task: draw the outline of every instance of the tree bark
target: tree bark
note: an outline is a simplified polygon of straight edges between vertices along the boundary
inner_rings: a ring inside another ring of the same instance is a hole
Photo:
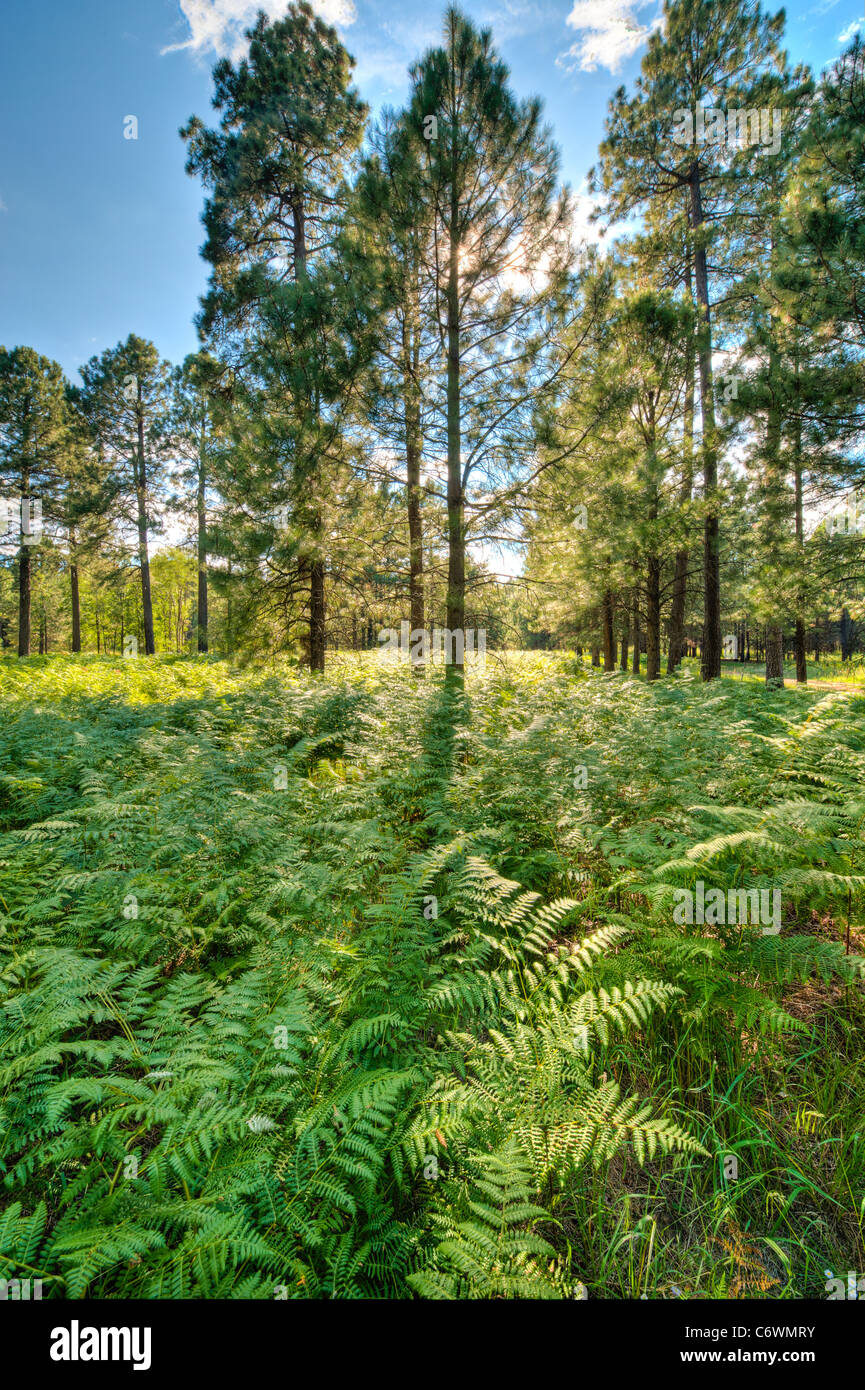
[[[647,657],[647,678],[650,682],[660,676],[660,561],[656,555],[649,555],[647,566],[647,618],[646,635]]]
[[[803,488],[801,446],[801,416],[798,401],[800,387],[798,359],[796,365],[795,382],[797,405],[794,432],[794,493],[796,542],[800,563],[804,562]],[[796,682],[803,685],[807,683],[807,671],[805,637],[805,627],[803,609],[803,597],[801,591],[797,596],[797,607],[794,644],[796,673]]]
[[[770,339],[768,357],[769,400],[766,427],[766,458],[763,476],[763,535],[760,542],[764,561],[776,568],[784,563],[781,541],[784,525],[784,483],[782,477],[780,456],[782,432],[781,426],[779,372],[779,352],[774,336],[775,328],[774,321],[770,327]],[[766,656],[765,679],[767,686],[783,686],[783,631],[776,612],[766,625]]]
[[[850,657],[852,653],[852,625],[849,610],[846,606],[842,610],[839,625],[839,637],[842,661],[846,662]]]
[[[147,655],[155,655],[155,647],[147,530],[147,479],[144,446],[144,414],[139,381],[137,418],[138,450],[137,462],[132,463],[135,471],[139,562],[140,570],[145,649]]]
[[[423,631],[425,622],[423,537],[421,511],[421,465],[422,443],[418,374],[419,368],[419,335],[416,324],[403,320],[405,446],[406,450],[407,508],[409,539],[409,590],[411,631]],[[414,664],[413,671],[419,676],[424,675],[423,661]]]
[[[233,572],[232,563],[229,558],[227,566],[228,583],[226,597],[226,653],[229,659],[233,658],[234,648],[233,608],[232,597],[232,576]]]
[[[448,571],[446,613],[446,627],[453,634],[464,633],[465,615],[465,540],[461,453],[461,409],[459,291],[459,241],[452,234],[449,255],[447,294],[447,455],[448,477],[447,491]],[[459,212],[455,179],[451,181],[451,233],[457,228]],[[461,644],[452,637],[454,644],[452,671],[461,677],[463,669]]]
[[[197,650],[201,653],[208,652],[208,590],[206,500],[206,426],[202,423],[198,466],[197,493],[197,569],[198,583],[196,619],[197,633]]]
[[[604,594],[602,603],[604,666],[605,671],[611,671],[615,669],[615,644],[613,628],[613,597],[611,592],[608,588]]]
[[[310,569],[310,670],[323,672],[325,668],[325,645],[326,623],[325,598],[325,566],[323,561],[319,559],[313,562]]]
[[[79,575],[77,561],[73,559],[70,564],[71,613],[72,619],[72,653],[80,653],[81,649],[80,604]]]
[[[696,240],[694,259],[696,298],[699,317],[698,346],[702,428],[703,490],[707,511],[704,523],[703,567],[704,571],[704,615],[701,663],[701,674],[704,682],[720,676],[721,639],[720,616],[719,522],[717,507],[717,448],[713,392],[712,341],[706,251],[701,238],[701,230],[704,226],[699,164],[695,162],[692,167],[690,181],[691,207],[691,223]]]
[[[18,625],[18,657],[26,657],[30,655],[31,633],[31,548],[22,541],[19,550],[18,601],[19,618]]]
[[[783,630],[778,626],[774,624],[767,627],[766,640],[766,668],[765,677],[767,686],[783,686]]]
[[[309,661],[311,671],[323,672],[325,668],[326,622],[325,591],[325,563],[321,555],[316,553],[310,565]],[[307,277],[307,251],[305,230],[306,213],[301,196],[297,194],[291,199],[294,278],[297,283]],[[320,546],[323,528],[321,517],[316,515],[311,527],[316,547]]]
[[[675,558],[669,633],[669,646],[667,662],[667,673],[672,674],[681,662],[684,622],[687,594],[687,575],[689,563],[689,550],[684,547],[676,551]],[[682,476],[678,503],[683,506],[691,500],[693,485],[693,450],[696,365],[693,342],[689,346],[685,390],[683,429],[683,453]],[[688,294],[692,298],[692,282],[691,259],[689,251],[686,257],[686,283]]]

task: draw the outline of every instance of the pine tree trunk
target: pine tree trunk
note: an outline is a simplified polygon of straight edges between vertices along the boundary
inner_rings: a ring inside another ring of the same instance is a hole
[[[800,617],[796,617],[794,647],[795,654],[796,678],[797,684],[807,684],[807,678],[805,630],[804,620]]]
[[[800,562],[804,563],[803,485],[802,476],[801,441],[801,416],[797,405],[794,440],[795,533]],[[803,606],[803,597],[800,592],[797,596],[797,607],[794,645],[797,684],[807,684],[807,671]],[[798,403],[799,383],[799,373],[797,360],[795,381]]]
[[[622,602],[621,634],[620,651],[620,670],[624,672],[628,670],[629,621],[627,596],[624,596]]]
[[[148,546],[146,503],[147,499],[147,480],[144,447],[144,418],[141,404],[139,383],[139,407],[137,412],[138,446],[138,459],[133,465],[136,470],[136,488],[138,543],[144,635],[145,654],[150,655],[155,654],[155,645]]]
[[[703,222],[702,199],[699,164],[692,165],[690,182],[691,204],[691,225],[697,239],[694,259],[696,298],[699,316],[698,347],[702,425],[703,493],[707,506],[704,528],[703,564],[704,574],[704,618],[701,648],[701,672],[704,682],[719,677],[721,649],[720,610],[719,526],[717,508],[717,449],[713,393],[712,342],[706,251],[699,239]]]
[[[231,576],[233,572],[230,558],[227,567],[228,582],[226,600],[226,654],[230,660],[234,652],[233,606],[232,601]]]
[[[421,436],[420,403],[418,396],[419,336],[415,327],[413,331],[403,323],[405,436],[406,450],[407,503],[409,539],[409,590],[411,631],[423,632],[425,619],[424,602],[424,568],[421,508]],[[424,663],[416,662],[413,668],[418,677],[424,674]]]
[[[19,550],[18,599],[18,657],[26,657],[30,655],[31,632],[31,549],[23,540]]]
[[[72,653],[81,653],[80,606],[79,575],[77,563],[73,560],[70,565],[71,612],[72,622]]]
[[[647,610],[646,615],[647,679],[651,681],[657,679],[660,674],[660,562],[657,556],[649,555],[647,567]]]
[[[202,427],[198,473],[197,502],[197,573],[198,583],[196,621],[197,631],[197,650],[201,653],[208,652],[208,591],[206,501],[205,448],[205,431]]]
[[[600,667],[600,647],[594,643],[591,648],[591,665],[594,667]]]
[[[842,661],[846,662],[850,657],[852,653],[852,624],[848,608],[844,607],[842,610],[839,626],[839,636]]]
[[[611,671],[615,669],[615,648],[613,628],[613,597],[609,588],[604,594],[602,605],[604,664],[605,671]]]
[[[782,478],[780,457],[782,432],[778,391],[779,351],[774,341],[774,324],[770,334],[768,356],[769,402],[766,422],[765,465],[763,475],[763,512],[761,549],[764,561],[776,568],[783,564],[784,556],[781,550],[781,540],[786,518],[784,514],[784,484]],[[765,680],[769,687],[783,686],[783,631],[776,612],[766,627],[766,657]]]
[[[450,247],[447,292],[447,453],[448,475],[447,495],[448,563],[446,626],[451,634],[465,633],[465,543],[461,453],[461,403],[458,263],[460,246],[454,238]],[[463,669],[461,645],[453,635],[450,640],[454,644],[452,672],[461,677]],[[451,228],[457,227],[459,214],[455,185],[452,181]]]
[[[669,632],[669,645],[667,661],[667,673],[672,674],[681,662],[685,611],[687,595],[687,573],[689,561],[689,550],[678,550],[675,557]]]
[[[632,621],[633,641],[633,649],[632,670],[634,674],[640,674],[640,650],[641,646],[640,627],[639,592],[639,588],[635,584],[633,592]]]
[[[309,567],[310,591],[309,632],[308,644],[310,670],[323,672],[325,668],[326,625],[325,590],[325,565],[324,560],[318,552]],[[307,278],[306,212],[301,195],[297,194],[291,201],[294,274],[295,283]],[[320,516],[316,516],[311,527],[317,553],[322,539],[322,521]]]
[[[765,677],[767,686],[783,686],[783,630],[776,625],[772,625],[767,628],[766,643],[766,673]]]
[[[687,594],[687,577],[689,562],[689,552],[687,548],[681,548],[675,554],[669,634],[669,647],[667,663],[667,673],[672,674],[681,662],[683,633]],[[696,363],[692,342],[689,349],[685,390],[683,430],[683,464],[681,486],[679,492],[679,503],[682,507],[691,500],[693,485],[693,449]],[[686,283],[689,297],[692,293],[691,257],[687,255]]]
[[[315,560],[310,567],[310,667],[312,671],[324,672],[325,667],[325,631],[326,627],[325,598],[325,566],[323,560]]]

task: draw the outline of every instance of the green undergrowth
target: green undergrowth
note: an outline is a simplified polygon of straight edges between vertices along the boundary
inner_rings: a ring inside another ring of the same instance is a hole
[[[768,691],[749,681],[702,684],[689,673],[656,683],[589,672],[577,660],[543,654],[491,659],[459,686],[369,659],[337,658],[323,681],[286,666],[239,671],[213,659],[38,658],[0,666],[0,1278],[42,1278],[44,1297],[825,1297],[827,1275],[865,1270],[865,1044],[862,976],[865,792],[865,698],[853,692]],[[710,888],[781,891],[781,926],[678,924],[675,905],[700,882]]]

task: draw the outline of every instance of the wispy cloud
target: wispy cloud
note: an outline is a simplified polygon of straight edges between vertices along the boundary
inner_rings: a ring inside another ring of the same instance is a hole
[[[442,43],[443,12],[433,7],[405,7],[402,12],[396,11],[375,24],[362,14],[358,29],[352,32],[349,47],[356,60],[355,80],[365,89],[376,84],[381,88],[379,95],[391,97],[407,88],[409,67],[430,48]],[[487,0],[472,17],[477,24],[492,27],[495,45],[499,50],[528,34],[536,33],[553,23],[550,0]]]
[[[557,59],[557,64],[569,71],[595,71],[599,66],[614,72],[646,42],[651,32],[661,26],[662,20],[658,15],[648,26],[636,19],[636,11],[646,8],[646,0],[576,0],[566,22],[568,26],[578,32],[580,38]]]
[[[603,204],[605,200],[603,196],[591,196],[587,191],[588,185],[585,179],[580,187],[572,191],[573,223],[572,222],[574,240],[579,245],[599,245],[602,239],[602,225],[592,221],[592,214],[596,207]]]
[[[198,52],[210,52],[236,60],[247,51],[244,31],[254,23],[258,11],[263,11],[271,19],[282,18],[287,10],[288,0],[179,0],[179,7],[189,29],[189,36],[182,41],[168,45],[162,49],[163,54],[188,48]],[[326,22],[343,27],[351,25],[356,19],[354,0],[311,0],[314,9]]]
[[[479,23],[492,28],[495,44],[499,46],[517,38],[539,32],[542,28],[559,21],[555,7],[537,0],[489,0],[487,7],[481,10],[477,17]]]
[[[842,45],[850,42],[858,32],[862,31],[863,25],[863,20],[859,19],[854,19],[838,36],[837,41]]]
[[[351,41],[350,50],[356,61],[353,80],[364,91],[373,84],[380,84],[383,93],[392,94],[405,90],[408,82],[408,69],[411,58],[401,48],[358,38]]]
[[[349,48],[356,61],[355,81],[365,90],[372,86],[380,86],[380,95],[392,96],[406,88],[408,81],[408,70],[412,62],[420,57],[425,50],[441,41],[441,16],[430,10],[419,15],[412,13],[396,14],[377,24],[362,25],[351,36]]]

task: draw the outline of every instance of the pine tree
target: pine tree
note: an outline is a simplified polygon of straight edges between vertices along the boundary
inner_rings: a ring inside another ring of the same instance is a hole
[[[70,436],[65,383],[61,366],[27,347],[0,348],[0,485],[4,490],[2,532],[11,526],[18,548],[18,656],[30,655],[32,568],[33,547],[40,543],[43,524],[56,515],[65,454]]]
[[[196,643],[198,653],[208,652],[208,498],[213,486],[211,458],[218,437],[223,431],[224,399],[228,388],[222,385],[220,364],[208,352],[189,355],[174,374],[172,412],[170,427],[172,453],[181,466],[179,477],[186,486],[194,490],[195,540],[197,564]]]
[[[114,483],[108,463],[91,438],[86,415],[81,408],[79,388],[70,385],[66,391],[69,427],[64,455],[63,475],[57,505],[58,520],[66,533],[71,625],[71,650],[75,653],[82,651],[81,600],[81,566],[83,561],[91,560],[98,550],[111,543],[111,506],[114,493]]]
[[[600,174],[593,181],[610,193],[609,213],[612,221],[650,201],[678,208],[682,192],[687,191],[693,250],[695,302],[699,312],[697,349],[701,396],[704,521],[704,621],[702,673],[706,680],[719,676],[721,655],[718,484],[718,436],[714,404],[712,308],[708,252],[730,202],[731,192],[742,187],[730,177],[731,150],[714,129],[729,112],[759,108],[761,73],[779,61],[778,42],[783,25],[783,11],[771,18],[743,0],[665,0],[663,32],[652,34],[632,98],[621,87],[611,102],[606,136],[601,146]],[[711,126],[705,144],[700,142],[706,119],[704,103],[711,99]]]
[[[854,344],[861,350],[865,337],[865,44],[859,34],[848,49],[823,75],[805,135],[805,148],[789,202],[796,238],[814,273],[811,287],[812,325],[829,330],[835,343],[848,349]],[[851,433],[861,428],[861,392],[850,422]]]
[[[331,340],[340,336],[329,311],[336,280],[327,276],[347,195],[346,176],[362,136],[366,109],[349,83],[353,62],[334,30],[315,16],[309,3],[290,4],[286,18],[270,23],[262,13],[249,33],[249,54],[234,66],[225,58],[214,67],[214,105],[221,114],[220,128],[211,131],[195,116],[180,132],[189,146],[188,173],[198,173],[209,191],[204,217],[208,237],[202,252],[212,266],[211,287],[201,315],[201,330],[221,337],[221,351],[238,371],[263,369],[286,394],[283,416],[284,451],[292,481],[295,516],[307,533],[304,562],[309,593],[309,659],[312,670],[324,670],[326,539],[323,511],[328,454],[334,448],[336,428],[327,411],[333,396]],[[264,363],[254,361],[257,347],[264,353]]]
[[[559,361],[553,306],[563,291],[571,254],[567,238],[568,199],[557,191],[558,155],[548,129],[542,125],[540,100],[518,101],[509,88],[507,69],[494,50],[490,30],[479,30],[455,8],[446,11],[442,46],[432,49],[411,69],[412,91],[408,120],[418,140],[426,140],[422,190],[434,224],[425,269],[433,284],[434,329],[445,365],[437,405],[447,477],[448,571],[446,625],[449,632],[465,632],[467,547],[467,488],[474,475],[483,474],[487,499],[471,516],[476,537],[496,516],[495,491],[526,472],[534,449],[533,412],[554,381]],[[462,671],[461,648],[457,642],[453,670]]]
[[[386,451],[396,447],[404,461],[409,560],[409,617],[412,631],[425,629],[424,564],[421,475],[430,378],[438,342],[430,330],[433,313],[429,298],[432,286],[423,269],[429,258],[433,224],[430,206],[423,199],[422,144],[405,117],[386,112],[370,137],[370,149],[357,180],[353,210],[367,256],[376,259],[382,319],[378,329],[375,368],[368,381],[366,413]],[[423,663],[414,665],[419,675]]]
[[[122,526],[134,528],[140,578],[145,654],[155,654],[155,644],[150,572],[149,535],[157,520],[157,497],[164,473],[164,448],[170,402],[170,366],[160,358],[154,344],[131,334],[125,342],[92,358],[80,369],[84,384],[77,397],[96,448],[112,467],[115,511]]]

